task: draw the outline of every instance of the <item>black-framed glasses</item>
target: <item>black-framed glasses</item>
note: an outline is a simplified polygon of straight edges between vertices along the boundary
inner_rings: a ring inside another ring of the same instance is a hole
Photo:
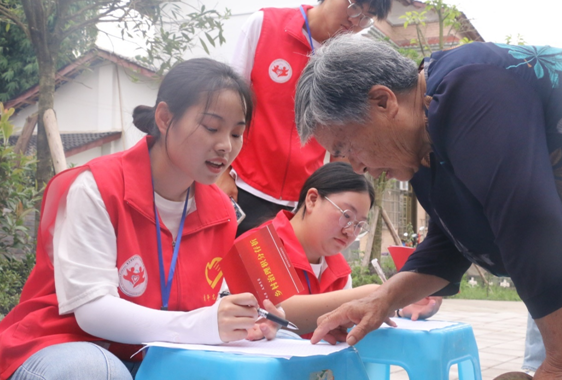
[[[368,16],[363,14],[363,9],[358,5],[350,0],[348,0],[349,4],[347,8],[347,14],[349,17],[354,18],[361,17],[358,24],[361,28],[365,28],[370,27],[374,24],[374,22],[372,18]]]
[[[353,232],[355,237],[364,232],[368,232],[369,226],[366,221],[357,221],[356,215],[353,211],[347,210],[343,210],[331,200],[327,197],[323,197],[327,200],[342,213],[339,219],[339,224],[344,230],[353,226]]]

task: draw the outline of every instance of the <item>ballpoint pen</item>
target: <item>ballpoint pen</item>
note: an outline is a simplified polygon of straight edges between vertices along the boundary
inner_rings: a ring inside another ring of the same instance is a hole
[[[268,312],[265,310],[261,308],[257,307],[257,311],[260,316],[267,319],[272,321],[282,326],[292,330],[298,330],[298,328],[295,324]]]
[[[256,310],[257,308],[258,315],[262,317],[272,321],[282,326],[292,330],[298,330],[298,328],[295,324],[284,319],[280,317],[278,317],[268,312],[264,309],[257,307]],[[219,293],[220,298],[225,297],[230,295],[231,293],[228,291],[223,291]]]

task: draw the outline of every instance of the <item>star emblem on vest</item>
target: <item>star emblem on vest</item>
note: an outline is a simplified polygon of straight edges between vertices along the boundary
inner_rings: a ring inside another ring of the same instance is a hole
[[[270,64],[269,69],[269,75],[272,80],[277,83],[284,83],[291,79],[293,71],[291,66],[286,60],[280,59],[276,59]]]
[[[142,259],[138,254],[130,258],[124,263],[121,266],[119,270],[119,287],[123,293],[131,297],[137,297],[143,294],[147,287],[147,278],[146,269]]]

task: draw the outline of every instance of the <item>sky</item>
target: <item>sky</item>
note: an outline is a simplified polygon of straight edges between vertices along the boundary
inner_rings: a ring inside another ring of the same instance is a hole
[[[486,41],[505,43],[509,34],[515,40],[519,34],[526,44],[539,45],[549,45],[562,48],[562,28],[559,19],[562,14],[562,0],[445,0],[448,4],[457,6],[467,17]],[[196,0],[208,7],[223,11],[226,7],[231,9],[233,16],[228,22],[225,35],[229,39],[233,40],[245,18],[250,14],[262,7],[295,7],[301,4],[317,4],[317,0]],[[98,46],[122,55],[132,57],[138,52],[139,43],[124,43],[115,38],[111,43],[102,34],[98,39]],[[234,49],[234,44],[227,41],[227,45],[220,48],[212,54],[213,58],[227,62]],[[191,55],[204,55],[204,51],[193,51]],[[113,30],[112,34],[119,35],[118,31]],[[186,0],[193,4],[195,0]]]
[[[562,29],[560,19],[562,15],[562,0],[445,0],[447,4],[456,5],[458,9],[464,12],[486,41],[497,42],[505,42],[505,37],[510,34],[515,38],[519,32],[527,44],[544,45],[550,45],[562,48]],[[232,8],[233,13],[246,11],[268,6],[281,7],[296,6],[301,3],[316,4],[317,0],[203,0],[206,4]]]
[[[537,45],[549,45],[562,48],[562,30],[560,19],[562,12],[562,0],[556,0],[468,0],[448,0],[448,4],[454,5],[465,14],[486,41],[495,42],[505,42],[507,35],[511,35],[515,38],[519,33],[523,38],[526,44]]]

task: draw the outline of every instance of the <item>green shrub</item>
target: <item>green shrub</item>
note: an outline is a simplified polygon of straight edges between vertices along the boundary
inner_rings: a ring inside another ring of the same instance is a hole
[[[0,256],[0,314],[6,314],[18,303],[23,286],[29,274],[35,263],[35,255],[28,254],[23,260],[10,257],[6,257]]]
[[[5,314],[18,303],[21,290],[35,261],[35,242],[33,222],[36,203],[41,199],[41,193],[37,189],[34,178],[36,165],[36,160],[32,157],[16,154],[12,147],[7,144],[13,128],[8,121],[8,117],[13,113],[13,109],[5,110],[0,102],[0,313]]]
[[[477,284],[469,284],[469,280],[466,273],[461,282],[460,292],[453,296],[446,297],[446,298],[463,299],[496,300],[521,301],[519,296],[513,285],[508,288],[501,287],[497,284],[502,280],[484,271],[488,285],[480,279],[477,280]],[[356,260],[349,263],[352,269],[353,288],[367,284],[381,284],[382,282],[370,264],[368,268],[361,268],[360,261]],[[397,273],[392,257],[387,256],[383,256],[380,261],[381,266],[387,279]]]
[[[372,273],[369,268],[363,268],[358,264],[352,266],[352,283],[354,288],[363,285],[376,283],[377,284],[381,284],[381,281],[377,275]]]
[[[368,268],[362,268],[359,261],[355,261],[350,264],[352,269],[352,273],[353,287],[357,287],[362,285],[371,284],[379,284],[383,283],[370,264]],[[396,269],[394,264],[392,260],[389,256],[383,256],[380,261],[381,266],[385,275],[387,279],[396,273]]]

